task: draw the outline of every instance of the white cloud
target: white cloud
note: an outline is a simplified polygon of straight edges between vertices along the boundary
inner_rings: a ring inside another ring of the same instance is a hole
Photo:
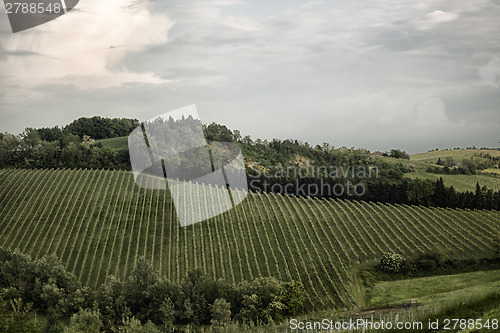
[[[431,96],[418,103],[415,107],[416,124],[420,126],[436,126],[440,127],[444,125],[449,125],[450,121],[445,113],[446,107],[442,99],[434,96]]]
[[[241,3],[241,0],[171,0],[168,4],[168,11],[170,16],[178,22],[185,24],[193,23],[198,24],[201,22],[213,20],[221,17],[223,12],[223,8]]]
[[[493,85],[494,86],[499,87],[500,81],[500,58],[498,57],[494,57],[484,66],[479,67],[478,70],[478,74],[481,79],[486,82]]]
[[[144,0],[82,0],[73,11],[51,22],[23,32],[3,36],[1,41],[3,49],[8,53],[0,62],[3,77],[2,84],[26,87],[48,84],[73,84],[81,87],[94,89],[117,86],[127,83],[147,83],[156,84],[165,82],[154,73],[136,73],[125,68],[120,64],[124,57],[132,53],[143,52],[152,47],[166,42],[168,31],[173,23],[164,15],[151,13],[148,8],[148,2]],[[29,52],[33,54],[29,56],[18,56],[18,52]]]
[[[412,24],[415,28],[415,29],[424,31],[426,30],[430,30],[434,28],[440,24],[453,21],[458,19],[461,15],[451,12],[447,12],[439,10],[435,10],[434,12],[428,13],[424,16],[412,20]]]

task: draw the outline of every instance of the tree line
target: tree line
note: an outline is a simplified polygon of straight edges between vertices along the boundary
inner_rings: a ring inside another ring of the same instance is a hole
[[[481,171],[489,168],[493,168],[500,167],[500,157],[491,156],[490,154],[486,154],[482,152],[475,157],[473,155],[469,158],[465,158],[458,162],[452,157],[446,157],[443,161],[440,157],[436,162],[436,166],[431,166],[427,168],[427,172],[438,174],[470,175],[474,175]]]
[[[286,184],[291,193],[301,193],[296,189],[302,186],[315,185],[319,188],[328,184],[332,189],[337,183],[345,186],[348,181],[352,184],[363,184],[366,188],[366,192],[360,196],[351,196],[346,192],[341,195],[320,193],[316,196],[387,203],[411,204],[451,208],[500,210],[500,191],[494,191],[478,184],[475,191],[459,192],[452,186],[446,187],[442,178],[436,181],[424,179],[407,179],[404,174],[412,171],[401,163],[388,163],[381,159],[374,158],[368,150],[343,147],[336,148],[327,143],[314,146],[295,140],[253,140],[248,136],[242,137],[239,131],[231,131],[226,126],[213,123],[206,127],[206,135],[210,140],[219,141],[230,141],[237,142],[240,146],[244,155],[249,182],[257,178],[260,182],[254,182],[261,192],[272,192],[274,184],[282,185],[275,188],[281,189]],[[367,172],[352,172],[341,178],[333,178],[320,173],[315,176],[302,177],[298,178],[280,174],[276,169],[285,169],[291,166],[296,168],[307,165],[313,168],[317,166],[337,166],[363,168],[367,170],[374,167],[378,171],[375,177],[367,177]],[[484,160],[466,160],[461,165],[474,172],[494,165],[499,160],[483,153],[479,156]],[[387,156],[403,159],[409,159],[409,155],[405,152],[398,149],[392,149]],[[267,182],[266,188],[262,185]]]
[[[500,209],[500,192],[478,186],[475,192],[458,192],[452,187],[446,187],[441,179],[435,182],[427,180],[404,178],[405,173],[412,171],[401,163],[388,163],[371,155],[368,150],[343,147],[334,147],[327,143],[315,146],[296,140],[254,140],[248,136],[242,136],[239,130],[232,131],[224,125],[213,123],[208,125],[202,125],[207,141],[230,142],[240,146],[243,154],[248,181],[252,184],[252,190],[270,193],[287,185],[288,191],[297,195],[307,195],[392,203],[416,204],[430,206],[476,209]],[[141,123],[135,119],[117,118],[113,119],[95,117],[91,118],[81,118],[62,128],[57,127],[36,129],[28,128],[19,136],[0,132],[0,167],[33,168],[74,168],[131,170],[129,153],[127,149],[117,149],[107,146],[96,140],[126,136]],[[376,177],[368,177],[361,173],[352,173],[337,178],[322,174],[303,177],[284,175],[275,176],[280,169],[305,167],[313,168],[323,166],[334,166],[346,168],[376,168],[377,172]],[[438,160],[441,165],[430,171],[437,173],[454,173],[473,174],[498,162],[496,157],[483,154],[477,159],[467,159],[458,163],[452,159]],[[366,191],[358,196],[351,196],[346,192],[340,194],[335,192],[303,193],[299,190],[305,186],[328,186],[333,189],[337,184],[348,188],[348,184],[362,184]],[[168,138],[182,141],[192,124],[193,119],[169,120],[165,124],[171,132]],[[392,149],[388,156],[404,159],[410,158],[407,153],[397,149]],[[183,162],[180,166],[184,170],[190,170],[190,166]],[[196,160],[188,161],[196,168],[199,164]],[[189,126],[182,126],[182,122],[187,122]]]
[[[73,274],[65,271],[64,267],[54,255],[48,256],[35,260],[19,252],[0,248],[0,331],[11,332],[39,331],[52,332],[83,332],[120,331],[148,332],[171,331],[180,325],[192,325],[200,327],[204,325],[221,326],[236,323],[247,326],[277,322],[302,312],[305,299],[303,287],[299,282],[284,282],[271,277],[259,278],[235,286],[223,280],[212,281],[199,270],[189,271],[181,282],[173,282],[160,276],[146,260],[141,258],[126,279],[122,281],[112,276],[95,291],[86,286],[81,286]]]
[[[91,118],[81,118],[62,128],[57,127],[47,128],[26,128],[24,132],[19,135],[15,135],[8,133],[0,133],[0,168],[10,167],[23,168],[76,168],[109,169],[130,169],[130,159],[127,151],[114,149],[103,145],[95,140],[127,136],[139,123],[137,119],[118,118],[110,119],[96,116]]]

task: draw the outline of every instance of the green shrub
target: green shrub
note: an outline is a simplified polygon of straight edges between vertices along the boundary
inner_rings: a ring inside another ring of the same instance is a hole
[[[372,287],[375,283],[377,281],[373,274],[370,271],[364,270],[361,273],[361,277],[364,285],[368,288]]]
[[[231,304],[226,301],[225,299],[221,298],[217,299],[216,299],[211,307],[212,318],[211,323],[212,325],[221,326],[225,326],[225,325],[230,323],[231,317],[231,309],[230,311]]]
[[[433,271],[437,268],[437,264],[436,261],[432,260],[425,259],[417,262],[417,268],[422,271],[428,272],[432,272]]]
[[[99,333],[101,328],[103,324],[101,320],[99,311],[92,311],[89,309],[84,309],[73,315],[70,320],[70,324],[69,328],[66,328],[64,332],[67,333]]]
[[[380,265],[382,270],[387,273],[396,274],[400,272],[402,268],[405,263],[405,261],[404,257],[398,254],[388,252],[383,254],[383,256],[380,260]]]

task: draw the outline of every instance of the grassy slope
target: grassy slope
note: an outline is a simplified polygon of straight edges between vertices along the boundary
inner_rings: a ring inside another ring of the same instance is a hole
[[[382,311],[384,318],[394,318],[398,312],[399,320],[423,323],[422,327],[403,330],[407,332],[494,332],[498,331],[497,325],[500,312],[500,281],[500,271],[491,271],[489,272],[481,272],[461,274],[448,276],[441,276],[392,282],[387,288],[393,291],[393,294],[386,294],[387,297],[396,296],[392,300],[397,302],[395,307]],[[403,309],[402,302],[408,303],[413,296],[417,298],[418,304],[416,308]],[[487,329],[467,329],[472,322],[479,322],[484,325],[490,325]],[[438,330],[428,326],[429,321],[439,323]],[[376,332],[402,332],[394,328],[390,330],[380,330]],[[445,328],[446,321],[451,321],[449,327]],[[452,321],[457,318],[458,323]],[[492,322],[493,318],[497,322]]]
[[[447,157],[451,157],[456,160],[459,161],[465,158],[469,158],[474,157],[481,153],[488,154],[492,156],[500,156],[500,150],[489,150],[467,149],[457,149],[455,150],[442,150],[416,154],[411,156],[411,160],[414,161],[429,163],[435,164],[435,163],[440,157],[443,161]]]
[[[475,191],[476,183],[479,182],[480,186],[485,186],[494,190],[500,190],[500,177],[495,174],[500,173],[500,169],[490,169],[478,175],[439,175],[426,172],[425,169],[417,168],[417,172],[405,175],[408,177],[415,179],[415,178],[428,179],[435,181],[442,177],[447,186],[454,186],[455,189],[459,191]],[[473,157],[480,160],[479,153],[488,154],[492,156],[500,156],[500,151],[496,150],[486,150],[470,149],[460,150],[449,150],[433,151],[425,153],[416,154],[411,156],[411,162],[425,165],[427,166],[435,164],[440,157],[444,161],[447,157],[451,157],[458,162],[464,159],[468,159]]]
[[[407,177],[414,179],[418,178],[423,179],[428,179],[432,181],[436,181],[442,178],[446,186],[452,186],[458,191],[464,192],[469,191],[474,192],[476,189],[476,184],[479,183],[481,187],[485,186],[496,191],[500,190],[500,177],[492,177],[484,174],[478,175],[448,175],[434,174],[426,172],[417,171],[417,172],[404,175]]]
[[[115,149],[120,149],[127,150],[128,148],[128,137],[116,137],[118,138],[113,138],[100,140],[96,141],[101,143],[105,146],[108,146]]]
[[[495,271],[479,272],[429,277],[378,283],[372,292],[366,292],[363,296],[367,301],[364,307],[341,312],[327,311],[308,314],[297,318],[299,321],[320,322],[325,318],[336,321],[355,321],[360,318],[377,321],[382,319],[395,323],[397,315],[400,321],[424,322],[423,329],[414,330],[415,333],[430,332],[496,332],[496,329],[482,330],[443,330],[444,319],[452,318],[481,320],[484,325],[489,318],[491,326],[491,319],[500,319],[500,270]],[[439,319],[441,330],[429,329],[427,325],[429,319],[434,320]],[[264,332],[284,331],[291,328],[287,323],[272,329],[263,329]],[[409,303],[412,297],[417,299],[418,306],[404,309],[403,303]],[[366,332],[403,332],[394,328],[392,331],[384,330],[366,330]],[[359,271],[363,265],[356,265],[355,271]],[[389,303],[389,309],[385,305]],[[404,332],[412,332],[405,329]]]
[[[483,170],[483,173],[489,174],[500,175],[500,169],[496,168],[491,168]]]
[[[482,271],[477,272],[452,275],[426,277],[404,280],[377,283],[370,292],[370,305],[383,305],[387,303],[396,303],[400,304],[403,302],[409,303],[410,298],[417,298],[419,302],[424,303],[433,300],[449,298],[454,291],[461,290],[463,292],[454,293],[454,298],[458,295],[464,296],[470,293],[476,293],[480,290],[493,290],[500,287],[500,270]]]
[[[416,172],[405,174],[405,177],[413,179],[427,179],[434,181],[443,178],[446,186],[454,186],[455,189],[462,192],[469,191],[475,192],[476,187],[476,183],[479,182],[480,186],[485,186],[496,191],[500,189],[500,169],[489,169],[482,173],[477,175],[456,175],[434,174],[426,171],[429,166],[436,166],[434,163],[440,158],[444,160],[447,157],[453,157],[457,162],[464,158],[468,158],[482,152],[487,153],[493,156],[500,156],[500,151],[494,150],[474,150],[451,150],[435,151],[413,155],[411,156],[411,160],[398,159],[386,157],[375,156],[375,158],[381,159],[386,162],[392,164],[400,163],[404,165],[412,164],[416,167]]]

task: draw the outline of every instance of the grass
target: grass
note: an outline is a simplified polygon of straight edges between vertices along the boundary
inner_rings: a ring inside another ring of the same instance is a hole
[[[320,311],[297,317],[297,320],[307,322],[321,322],[324,318],[335,321],[347,321],[351,319],[355,321],[360,318],[368,319],[373,318],[376,322],[380,318],[394,322],[397,315],[401,321],[423,322],[422,329],[405,329],[404,332],[480,332],[480,331],[453,329],[443,331],[445,319],[455,318],[462,319],[481,319],[484,324],[487,319],[499,319],[500,309],[500,270],[494,271],[483,271],[453,275],[437,276],[378,283],[379,291],[384,290],[375,296],[382,297],[378,304],[369,307],[343,311]],[[262,332],[285,331],[291,328],[287,321],[275,328],[262,327]],[[401,306],[403,302],[409,303],[411,298],[417,298],[418,306],[405,309]],[[370,263],[352,266],[354,275]],[[435,330],[428,327],[429,320],[439,322],[439,329]],[[403,332],[394,328],[390,330],[367,330],[364,332]],[[362,282],[354,276],[353,282],[357,284]],[[497,330],[491,329],[484,332],[492,332]],[[391,304],[389,308],[385,308],[387,303]],[[370,295],[368,293],[364,296],[368,299]]]
[[[442,150],[416,154],[411,156],[411,161],[417,162],[422,162],[435,164],[435,163],[439,158],[444,159],[447,157],[451,157],[456,160],[460,160],[464,158],[469,158],[473,156],[478,156],[480,153],[489,154],[492,156],[500,156],[500,150],[494,150],[464,149],[456,150]]]
[[[500,169],[494,168],[484,170],[481,174],[473,175],[457,175],[437,174],[426,172],[429,166],[436,166],[435,164],[439,158],[444,159],[447,157],[453,157],[456,161],[483,153],[487,153],[493,156],[500,156],[500,151],[496,150],[484,150],[471,149],[467,150],[448,150],[434,151],[412,155],[410,160],[376,156],[373,157],[380,159],[389,164],[401,164],[405,166],[410,164],[415,166],[415,172],[411,173],[406,173],[405,177],[411,179],[428,179],[432,181],[438,180],[442,177],[446,186],[453,186],[457,191],[464,192],[470,191],[474,192],[476,188],[478,181],[481,187],[485,186],[495,191],[500,190]]]
[[[417,172],[420,171],[425,172],[425,171],[429,166],[429,164],[424,162],[410,160],[404,159],[399,159],[390,157],[380,156],[373,156],[373,158],[377,159],[381,159],[382,161],[392,165],[399,164],[401,164],[405,166],[410,165],[410,164],[415,166]]]
[[[432,181],[436,181],[442,178],[446,186],[452,186],[458,191],[464,192],[469,191],[474,192],[476,188],[476,184],[479,183],[481,187],[485,186],[492,190],[496,191],[500,190],[500,177],[496,176],[482,174],[476,175],[457,175],[435,174],[417,170],[417,171],[413,173],[408,173],[404,176],[411,179],[428,179]]]
[[[370,303],[370,299],[368,291],[364,284],[363,280],[361,276],[361,271],[373,265],[374,264],[373,260],[359,264],[355,264],[350,267],[350,274],[352,282],[351,291],[352,296],[354,299],[358,307],[365,307]]]
[[[125,150],[129,149],[128,148],[128,137],[116,137],[118,138],[114,138],[99,140],[97,142],[114,149]]]
[[[500,270],[482,271],[477,272],[452,275],[426,277],[388,282],[377,282],[370,292],[370,305],[383,305],[387,303],[391,304],[404,302],[408,303],[411,298],[416,298],[421,302],[427,302],[433,300],[444,300],[452,298],[471,296],[485,290],[494,290],[500,288]],[[461,292],[455,293],[449,293],[461,290]]]
[[[500,169],[496,168],[491,168],[483,170],[483,173],[489,174],[487,173],[493,174],[500,175]]]
[[[399,312],[400,318],[403,317],[403,321],[419,322],[423,324],[419,328],[410,325],[407,330],[405,326],[404,332],[463,332],[494,332],[498,331],[498,317],[494,317],[499,313],[500,305],[500,293],[497,289],[496,291],[487,292],[474,295],[470,295],[465,298],[456,297],[447,302],[437,304],[432,308],[417,308]],[[488,327],[481,329],[474,329],[468,330],[468,324],[477,323],[477,319],[481,319],[481,325],[486,325],[486,320],[489,319]],[[401,328],[394,328],[375,331],[368,330],[368,332],[402,332]],[[429,323],[433,323],[432,327]]]

